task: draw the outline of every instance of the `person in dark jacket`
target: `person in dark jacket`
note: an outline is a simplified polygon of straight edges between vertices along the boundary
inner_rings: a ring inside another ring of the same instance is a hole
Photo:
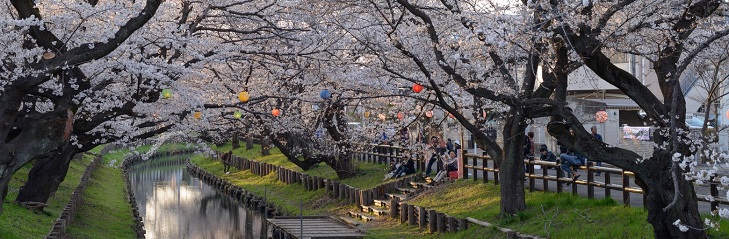
[[[415,173],[414,162],[412,158],[407,155],[403,155],[402,162],[396,171],[395,170],[394,177],[397,178],[406,175],[410,174]]]

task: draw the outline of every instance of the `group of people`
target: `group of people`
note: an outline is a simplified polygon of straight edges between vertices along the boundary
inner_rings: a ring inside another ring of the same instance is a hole
[[[559,167],[567,173],[567,177],[571,178],[573,181],[578,179],[581,175],[574,170],[581,166],[586,165],[587,159],[583,155],[576,151],[572,148],[569,148],[562,144],[558,142],[559,147],[560,146]],[[540,160],[552,162],[557,162],[557,157],[553,152],[549,151],[547,145],[542,144],[539,149],[540,155]],[[597,133],[597,127],[593,126],[591,128],[591,132],[594,137],[601,142],[603,142],[603,139],[601,135]],[[596,166],[601,166],[601,162],[597,162]],[[528,138],[533,144],[532,136]],[[600,172],[596,172],[596,176],[600,176]],[[533,135],[533,133],[529,131],[530,135]],[[570,130],[573,134],[572,130]]]
[[[450,139],[443,141],[437,136],[432,136],[429,143],[424,148],[423,154],[428,160],[425,172],[426,176],[430,176],[433,171],[434,166],[437,173],[433,181],[439,181],[445,178],[449,172],[457,171],[458,159],[458,153],[461,148],[460,141],[458,140],[453,141]],[[396,164],[392,164],[389,172],[385,177],[385,179],[401,177],[415,172],[414,162],[411,156],[406,154],[402,156],[401,161]]]

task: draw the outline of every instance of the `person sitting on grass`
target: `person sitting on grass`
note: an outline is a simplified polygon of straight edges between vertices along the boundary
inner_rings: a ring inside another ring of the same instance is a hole
[[[406,155],[404,155],[400,164],[400,165],[394,173],[394,177],[397,178],[410,174],[415,173],[414,162],[414,161],[410,156]]]
[[[456,151],[450,150],[447,155],[445,154],[441,156],[442,160],[444,161],[444,165],[446,165],[443,170],[439,171],[435,178],[434,177],[434,182],[438,182],[442,180],[448,176],[449,172],[456,171],[457,171],[457,167],[458,159],[455,152]]]

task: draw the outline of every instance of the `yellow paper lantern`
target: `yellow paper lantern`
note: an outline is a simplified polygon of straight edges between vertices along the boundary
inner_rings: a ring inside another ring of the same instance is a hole
[[[241,102],[245,102],[244,103],[248,101],[250,97],[249,93],[247,91],[243,91],[238,94],[238,98]]]
[[[369,111],[365,111],[364,113],[364,117],[367,118],[371,117],[370,116],[370,112]]]
[[[196,119],[200,119],[202,116],[202,112],[198,111],[195,111],[193,114],[194,118]]]

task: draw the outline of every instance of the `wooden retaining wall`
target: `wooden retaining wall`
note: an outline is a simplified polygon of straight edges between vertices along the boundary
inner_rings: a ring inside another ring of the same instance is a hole
[[[93,161],[88,165],[84,172],[78,186],[74,190],[69,201],[66,205],[53,225],[52,229],[50,231],[45,237],[47,239],[65,238],[65,234],[67,226],[70,225],[74,218],[76,212],[81,203],[81,200],[86,187],[90,179],[92,173],[98,166],[102,160],[103,152],[108,152],[105,147],[102,151],[102,155],[95,157]]]

